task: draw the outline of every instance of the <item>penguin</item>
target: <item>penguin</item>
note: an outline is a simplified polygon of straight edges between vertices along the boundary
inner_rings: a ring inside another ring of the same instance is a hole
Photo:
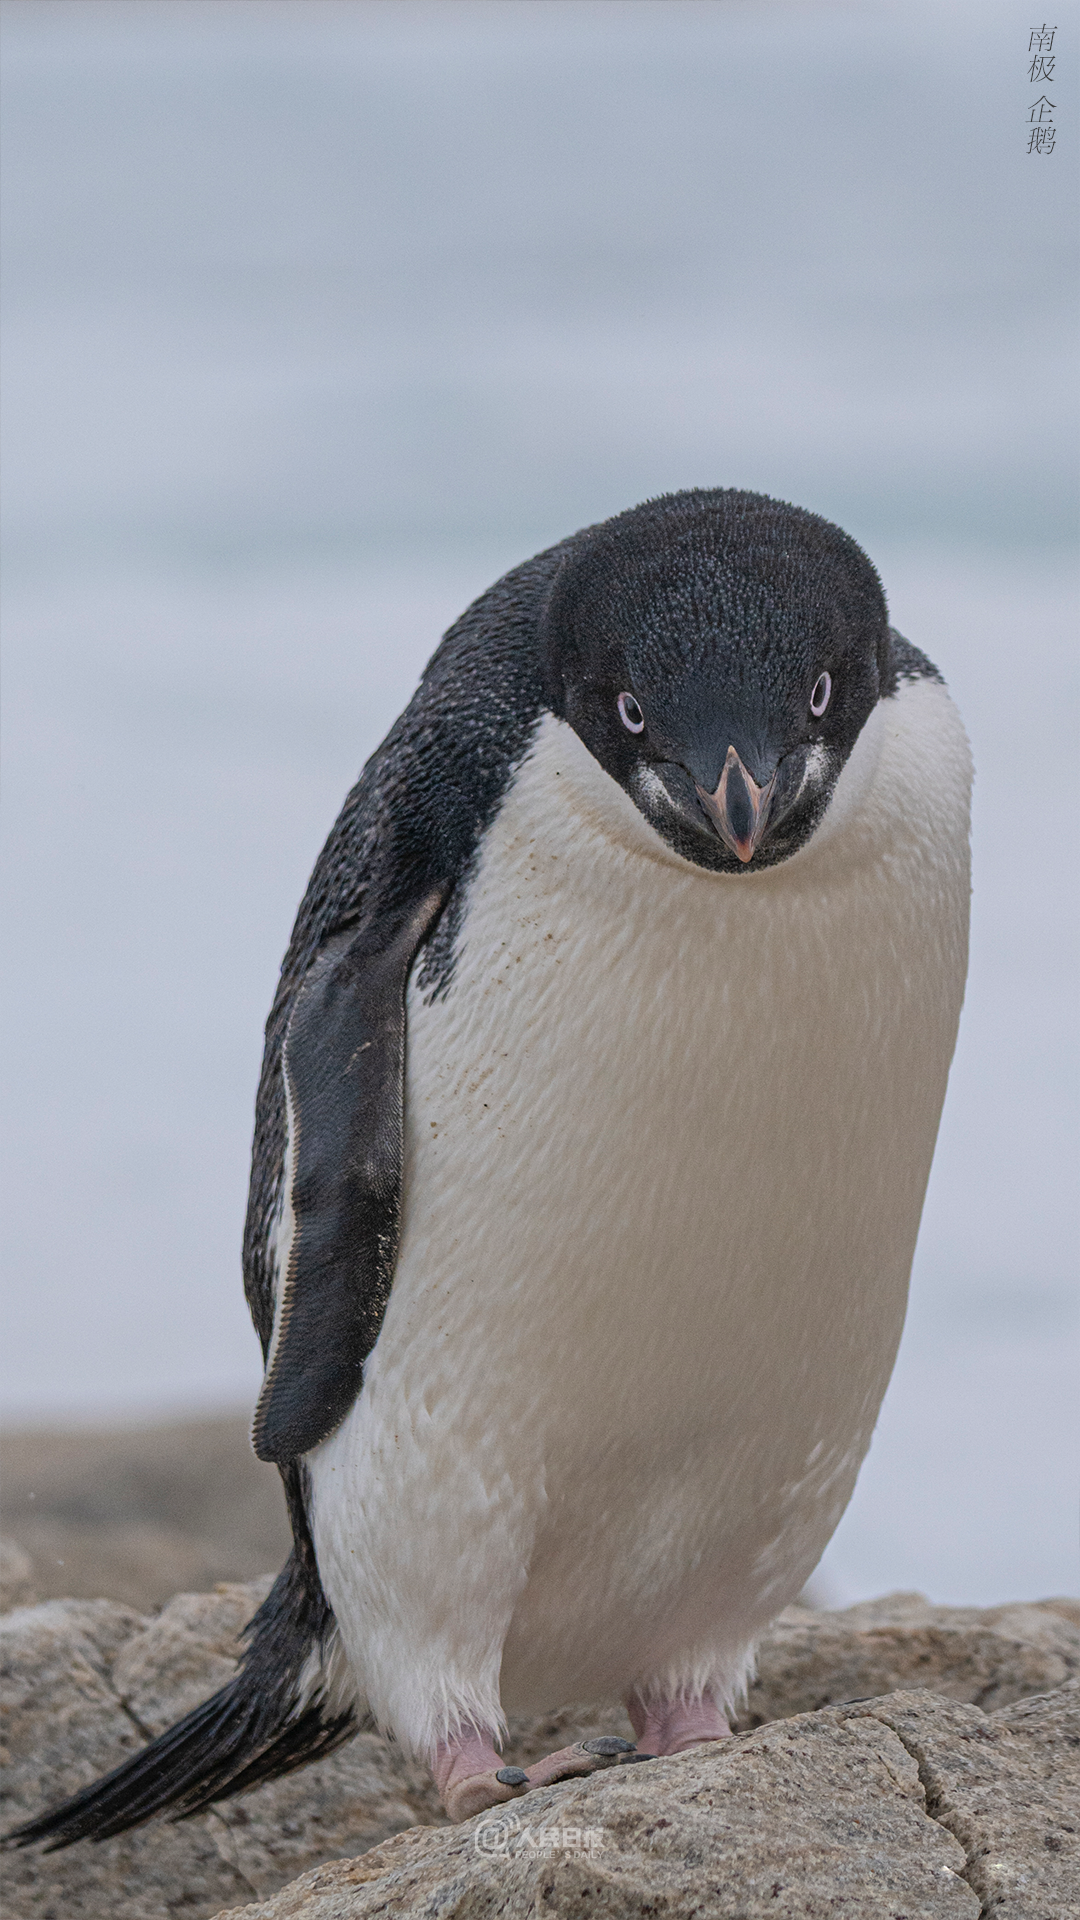
[[[939,670],[891,627],[880,577],[853,538],[812,512],[753,493],[720,488],[665,495],[577,533],[506,574],[446,633],[409,704],[350,792],[302,901],[266,1030],[244,1248],[246,1292],[267,1363],[253,1445],[281,1470],[296,1541],[227,1687],[102,1780],[8,1836],[15,1844],[105,1838],[163,1812],[181,1818],[327,1753],[363,1725],[378,1725],[430,1765],[450,1819],[460,1820],[556,1780],[726,1738],[766,1626],[806,1583],[849,1500],[896,1356],[914,1248],[964,992],[968,931],[970,753]],[[526,1770],[501,1763],[506,1717],[569,1699],[626,1702],[636,1742],[604,1738],[557,1751]]]

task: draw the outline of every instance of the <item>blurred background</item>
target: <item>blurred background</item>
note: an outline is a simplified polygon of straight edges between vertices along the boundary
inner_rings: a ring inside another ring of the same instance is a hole
[[[738,484],[796,501],[841,522],[875,558],[898,626],[941,665],[967,719],[977,762],[973,947],[968,997],[921,1237],[902,1355],[857,1492],[817,1578],[833,1605],[901,1586],[972,1604],[1077,1590],[1075,1182],[1076,350],[1077,7],[1057,12],[1056,152],[1027,155],[1029,14],[1013,3],[797,5],[695,0],[9,0],[3,5],[4,431],[4,1167],[6,1526],[32,1548],[39,1591],[144,1591],[263,1570],[283,1539],[274,1478],[247,1456],[242,1430],[260,1368],[241,1293],[239,1251],[262,1024],[305,878],[349,784],[406,699],[445,625],[505,568],[580,526],[668,488]],[[200,1536],[202,1559],[170,1560],[171,1533]],[[112,1572],[93,1555],[113,1528]]]

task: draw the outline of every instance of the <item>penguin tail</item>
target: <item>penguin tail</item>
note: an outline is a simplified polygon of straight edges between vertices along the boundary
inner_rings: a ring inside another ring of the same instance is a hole
[[[359,1729],[364,1717],[313,1561],[294,1550],[271,1591],[244,1631],[248,1644],[237,1673],[225,1687],[120,1766],[58,1806],[6,1834],[3,1847],[22,1847],[44,1841],[49,1852],[84,1838],[105,1840],[161,1814],[175,1821],[187,1818],[218,1802],[325,1756]]]

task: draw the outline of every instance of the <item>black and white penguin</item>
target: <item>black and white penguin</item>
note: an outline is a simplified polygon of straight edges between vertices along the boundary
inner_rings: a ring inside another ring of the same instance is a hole
[[[812,513],[741,491],[699,491],[659,499],[578,534],[507,574],[446,634],[409,705],[347,798],[302,903],[267,1029],[245,1247],[246,1288],[267,1361],[254,1446],[283,1472],[295,1535],[294,1553],[250,1627],[246,1660],[231,1685],[105,1779],[11,1837],[22,1842],[110,1835],[164,1810],[182,1816],[327,1752],[369,1717],[430,1762],[453,1818],[629,1755],[611,1739],[561,1751],[527,1772],[500,1764],[503,1716],[570,1699],[626,1699],[642,1751],[666,1754],[725,1734],[763,1630],[810,1575],[851,1494],[890,1374],[965,982],[970,762],[963,728],[937,669],[890,628],[878,574],[852,539]]]

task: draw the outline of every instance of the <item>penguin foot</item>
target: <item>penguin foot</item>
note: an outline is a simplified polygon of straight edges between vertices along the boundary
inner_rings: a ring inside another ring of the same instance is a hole
[[[701,1697],[691,1700],[633,1693],[627,1698],[626,1706],[639,1746],[655,1756],[672,1756],[731,1736],[731,1730],[724,1713],[707,1690]]]
[[[498,1770],[487,1770],[458,1781],[440,1794],[444,1808],[452,1823],[461,1823],[481,1812],[519,1797],[510,1787],[499,1781]]]
[[[639,1754],[631,1743],[614,1736],[604,1736],[555,1751],[534,1763],[529,1769],[502,1765],[491,1740],[468,1726],[437,1748],[432,1770],[445,1811],[454,1823],[465,1821],[477,1813],[518,1798],[538,1788],[632,1760],[653,1757]]]
[[[463,1726],[450,1739],[438,1745],[432,1765],[432,1771],[445,1811],[453,1822],[461,1822],[486,1809],[517,1798],[517,1783],[509,1777],[505,1780],[498,1778],[501,1771],[508,1776],[521,1771],[502,1767],[499,1755],[490,1738],[469,1726]]]

